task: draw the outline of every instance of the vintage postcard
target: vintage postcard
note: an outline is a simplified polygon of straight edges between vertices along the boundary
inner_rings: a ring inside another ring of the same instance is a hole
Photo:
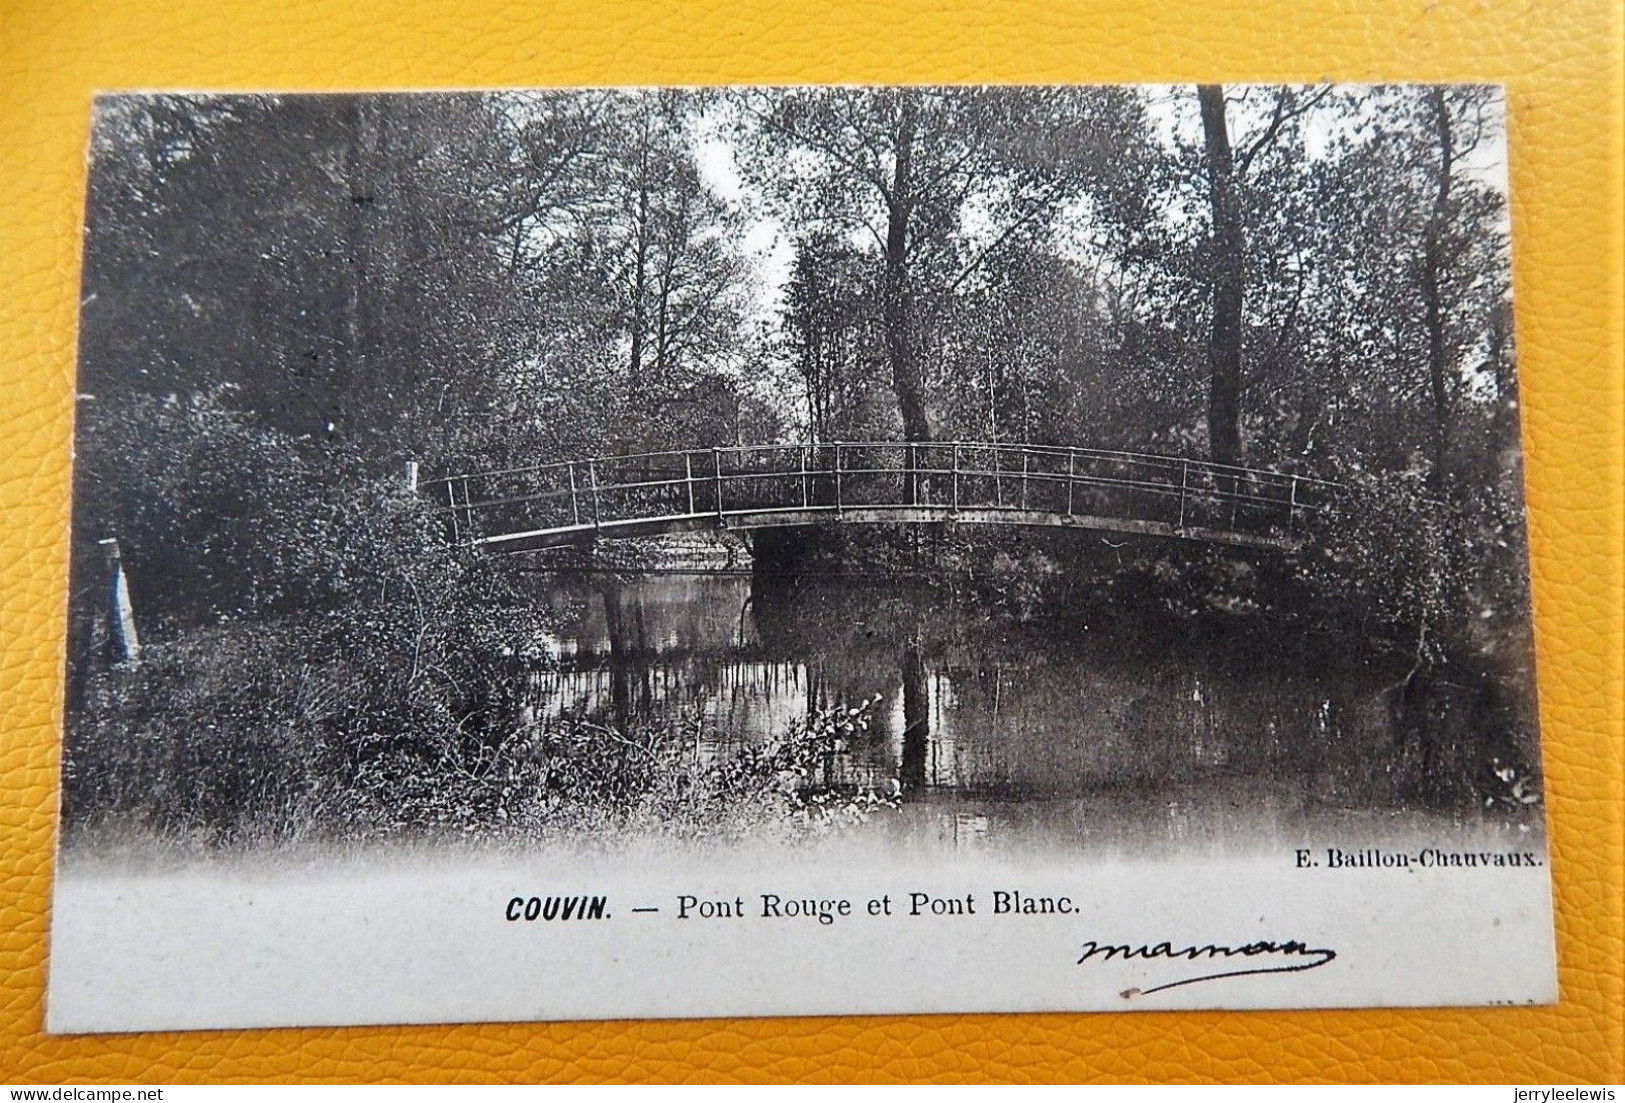
[[[348,95],[112,94],[96,103],[84,246],[60,848],[51,941],[47,1026],[57,1032],[571,1018],[1539,1003],[1556,999],[1515,373],[1503,95],[1493,86],[1211,86],[616,89]]]

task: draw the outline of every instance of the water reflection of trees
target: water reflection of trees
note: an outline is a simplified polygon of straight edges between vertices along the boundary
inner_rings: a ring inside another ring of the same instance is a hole
[[[1406,703],[1404,669],[1351,651],[1339,640],[1306,637],[1284,648],[1277,633],[1244,625],[1179,632],[1096,611],[1018,622],[965,597],[890,584],[678,576],[575,585],[583,614],[562,643],[560,668],[535,683],[543,715],[598,715],[623,727],[674,715],[698,715],[713,753],[771,736],[797,720],[881,696],[868,729],[830,755],[819,783],[868,786],[894,779],[911,799],[953,795],[1015,800],[1065,799],[1112,789],[1150,790],[1217,779],[1268,776],[1307,799],[1359,807],[1406,803],[1407,777],[1436,768],[1417,725],[1453,726],[1494,724],[1493,706],[1467,699]]]

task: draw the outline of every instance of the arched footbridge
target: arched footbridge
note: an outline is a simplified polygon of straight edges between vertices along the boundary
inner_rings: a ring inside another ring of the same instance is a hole
[[[931,523],[1035,526],[1171,537],[1250,547],[1293,548],[1303,541],[1315,517],[1334,507],[1337,484],[1293,474],[1166,456],[1023,444],[890,441],[735,446],[601,457],[454,475],[421,482],[419,487],[449,519],[454,540],[500,552],[531,551],[591,540],[654,536],[668,533],[847,523]]]

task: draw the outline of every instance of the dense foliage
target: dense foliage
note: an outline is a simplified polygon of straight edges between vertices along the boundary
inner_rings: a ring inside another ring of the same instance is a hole
[[[1343,482],[1343,506],[1261,601],[1247,563],[1192,564],[1190,551],[1133,545],[1124,576],[1179,579],[1155,592],[1201,616],[1266,615],[1331,627],[1415,656],[1413,693],[1447,677],[1527,682],[1528,628],[1498,100],[1481,87],[608,91],[393,96],[115,97],[99,102],[88,206],[75,502],[69,811],[157,802],[193,824],[228,825],[248,807],[309,809],[373,800],[420,824],[440,821],[414,797],[417,771],[482,784],[484,796],[444,805],[518,816],[491,779],[521,740],[580,738],[527,726],[516,691],[545,617],[499,566],[449,547],[435,514],[405,489],[405,460],[431,471],[656,448],[787,439],[956,439],[1062,444],[1242,460]],[[1065,598],[1096,553],[1081,544],[979,534],[939,544],[940,564],[974,572],[1024,613]],[[119,538],[148,649],[140,674],[107,672],[98,658],[105,535]]]

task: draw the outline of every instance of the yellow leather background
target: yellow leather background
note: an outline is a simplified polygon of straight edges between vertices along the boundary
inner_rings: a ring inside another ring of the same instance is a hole
[[[501,3],[306,2],[97,3],[0,0],[0,802],[0,1080],[15,1082],[256,1080],[977,1079],[1625,1081],[1625,885],[1625,733],[1622,729],[1622,608],[1621,111],[1621,5],[1605,0],[1306,2],[892,0]],[[992,1016],[522,1025],[46,1038],[41,1033],[55,804],[79,227],[90,94],[111,89],[354,89],[591,83],[1105,81],[1500,80],[1510,87],[1516,305],[1527,453],[1541,685],[1560,946],[1562,1003],[1554,1008],[1280,1013]]]

